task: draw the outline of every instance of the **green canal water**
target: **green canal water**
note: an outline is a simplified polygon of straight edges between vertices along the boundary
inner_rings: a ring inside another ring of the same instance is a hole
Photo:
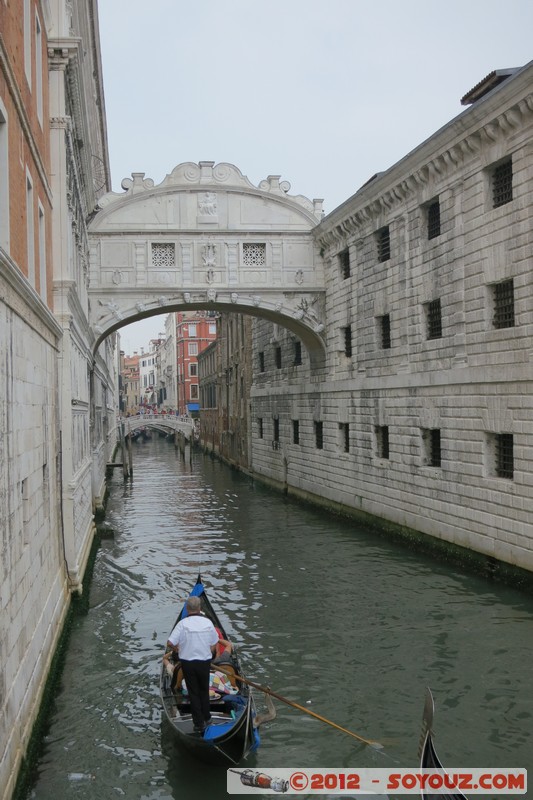
[[[367,739],[383,742],[384,750],[377,751],[291,707],[276,702],[277,718],[262,728],[262,748],[242,766],[273,772],[275,768],[416,767],[425,686],[432,687],[436,704],[437,751],[449,767],[533,767],[531,667],[533,659],[533,598],[430,559],[348,521],[286,499],[198,453],[186,464],[165,439],[157,439],[134,446],[134,479],[126,484],[118,473],[113,476],[107,518],[115,536],[103,540],[96,558],[87,614],[75,616],[62,679],[30,797],[36,800],[114,800],[226,799],[226,770],[200,765],[170,744],[158,697],[158,672],[164,645],[179,608],[200,568],[209,594],[241,656],[247,676]],[[264,706],[261,695],[256,695],[260,711]]]

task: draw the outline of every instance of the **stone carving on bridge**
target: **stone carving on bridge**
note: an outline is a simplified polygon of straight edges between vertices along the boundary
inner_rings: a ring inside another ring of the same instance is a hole
[[[215,289],[209,289],[207,292],[207,298],[208,302],[212,303],[216,301],[217,297],[217,293]]]
[[[215,245],[211,244],[205,244],[202,249],[202,259],[204,266],[208,267],[212,267],[216,266],[216,249]]]
[[[198,212],[200,216],[217,216],[217,198],[215,193],[211,192],[204,192],[206,193],[198,197]]]
[[[188,304],[189,303],[191,302],[191,293],[187,292],[184,292],[183,294],[183,298],[184,302]]]
[[[302,269],[300,269],[296,272],[295,276],[295,280],[298,285],[302,285],[304,281],[304,274]]]
[[[320,332],[324,330],[323,316],[322,301],[319,296],[315,296],[311,303],[306,297],[302,298],[296,307],[296,310],[293,316],[297,319],[303,320],[310,324],[316,332]]]
[[[214,282],[215,278],[215,274],[214,270],[210,268],[210,269],[207,270],[206,277],[206,282],[210,284]]]
[[[108,308],[112,315],[118,320],[122,320],[124,317],[117,303],[113,301],[103,302],[100,299],[99,301],[98,301],[100,305]],[[100,319],[106,316],[105,312],[99,315],[99,319]]]
[[[230,296],[231,303],[235,304],[236,302],[237,304],[239,296],[237,292],[232,292]]]
[[[112,283],[116,285],[119,285],[122,281],[122,272],[119,270],[115,270],[112,275]]]

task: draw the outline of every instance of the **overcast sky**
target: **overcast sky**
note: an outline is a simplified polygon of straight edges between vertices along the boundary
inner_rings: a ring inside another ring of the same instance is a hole
[[[533,58],[533,2],[529,0],[372,0],[172,0],[98,0],[107,122],[113,189],[121,192],[121,180],[141,171],[158,183],[180,162],[205,160],[234,163],[255,186],[272,173],[291,183],[290,193],[323,199],[327,214],[349,197],[374,173],[388,168],[463,110],[459,99],[493,69],[522,66]],[[164,316],[121,329],[122,346],[127,353],[144,346],[164,328]]]

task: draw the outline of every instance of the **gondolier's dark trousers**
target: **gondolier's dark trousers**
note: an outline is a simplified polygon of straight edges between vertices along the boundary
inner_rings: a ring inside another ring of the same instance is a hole
[[[210,717],[209,685],[211,660],[204,661],[198,660],[182,660],[181,663],[186,684],[190,700],[192,717],[194,726],[203,728]]]

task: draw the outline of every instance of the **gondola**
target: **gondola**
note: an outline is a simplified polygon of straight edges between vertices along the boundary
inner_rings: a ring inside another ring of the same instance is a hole
[[[260,741],[257,725],[258,721],[252,691],[236,678],[242,674],[238,656],[233,649],[230,661],[219,666],[213,665],[212,674],[217,673],[217,680],[223,672],[223,681],[218,681],[218,690],[210,690],[210,706],[212,721],[203,734],[194,733],[189,700],[183,689],[181,668],[165,655],[160,676],[160,691],[164,712],[175,740],[202,761],[214,764],[237,764],[249,754],[258,748]],[[200,574],[190,594],[199,597],[202,604],[202,611],[222,633],[223,638],[227,639],[224,629],[206,594]],[[175,624],[186,614],[184,605]]]
[[[423,718],[423,722],[421,739],[420,744],[420,764],[421,770],[428,769],[435,769],[444,770],[443,766],[438,758],[433,741],[433,736],[434,700],[430,689],[427,687]],[[458,790],[437,794],[423,789],[421,793],[422,800],[467,800],[466,796]]]

